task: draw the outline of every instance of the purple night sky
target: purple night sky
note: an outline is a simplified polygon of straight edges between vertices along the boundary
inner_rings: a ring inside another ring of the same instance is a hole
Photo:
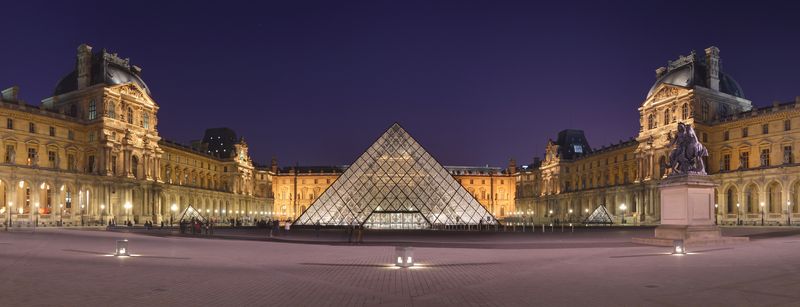
[[[713,45],[720,47],[723,69],[735,78],[755,105],[769,105],[775,100],[790,101],[800,94],[800,30],[798,2],[751,1],[740,6],[732,2],[662,1],[539,3],[532,1],[366,1],[360,3],[337,1],[283,1],[267,4],[224,2],[216,5],[166,1],[84,1],[74,4],[27,1],[5,2],[0,23],[3,34],[1,87],[21,86],[22,98],[32,105],[51,95],[57,81],[74,68],[76,48],[81,42],[117,53],[143,68],[143,76],[160,106],[158,128],[162,137],[184,143],[201,138],[205,127],[229,126],[247,139],[254,159],[263,164],[276,155],[281,165],[350,164],[389,124],[398,121],[444,165],[505,165],[512,156],[522,165],[541,155],[547,140],[566,128],[584,129],[593,148],[634,136],[638,130],[637,108],[654,81],[654,69],[681,55]]]

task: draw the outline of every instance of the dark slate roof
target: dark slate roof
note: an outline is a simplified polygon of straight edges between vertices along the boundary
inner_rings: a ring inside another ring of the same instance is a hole
[[[648,92],[647,97],[653,95],[660,84],[668,84],[688,88],[692,88],[697,85],[708,88],[707,71],[707,67],[704,58],[693,53],[686,57],[682,57],[680,65],[669,65],[676,67],[671,67],[660,77],[657,80]],[[722,71],[720,66],[719,79],[720,77],[720,92],[739,97],[744,98],[743,92],[740,86],[733,78]]]
[[[103,51],[92,54],[91,69],[91,80],[89,86],[100,84],[114,85],[132,82],[136,84],[143,89],[150,95],[150,91],[148,87],[141,78],[137,69],[130,67],[126,60],[120,60],[116,55]],[[54,92],[54,96],[74,91],[78,89],[77,82],[77,68],[61,79],[56,86]]]

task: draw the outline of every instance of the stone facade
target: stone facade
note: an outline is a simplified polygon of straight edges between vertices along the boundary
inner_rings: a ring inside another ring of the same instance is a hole
[[[162,139],[157,130],[159,105],[152,98],[147,87],[139,77],[141,69],[106,51],[93,53],[91,47],[82,44],[78,49],[76,70],[60,81],[53,96],[43,100],[41,106],[31,106],[18,99],[18,88],[13,87],[4,91],[0,103],[0,120],[5,124],[0,132],[0,194],[3,198],[0,207],[4,223],[10,220],[13,225],[30,226],[38,222],[40,226],[56,225],[101,224],[114,220],[118,223],[129,221],[139,224],[149,221],[156,223],[167,222],[190,205],[206,215],[218,220],[233,218],[248,220],[266,215],[271,210],[271,175],[268,169],[256,169],[249,157],[247,144],[242,140],[236,146],[236,157],[223,159]]]
[[[549,142],[544,162],[521,170],[518,175],[517,206],[538,221],[546,222],[554,219],[580,221],[600,205],[605,205],[619,223],[625,215],[626,222],[637,224],[657,224],[660,220],[659,182],[668,175],[669,145],[679,122],[693,125],[701,142],[710,150],[705,169],[717,185],[715,192],[716,219],[719,224],[761,224],[763,215],[764,224],[785,224],[800,218],[797,203],[800,199],[800,166],[796,162],[800,129],[800,98],[788,103],[777,103],[765,108],[754,108],[733,79],[723,73],[719,66],[719,48],[706,48],[704,58],[695,54],[683,56],[656,70],[657,80],[640,108],[640,130],[635,138],[578,156],[564,159],[558,150],[559,143]]]

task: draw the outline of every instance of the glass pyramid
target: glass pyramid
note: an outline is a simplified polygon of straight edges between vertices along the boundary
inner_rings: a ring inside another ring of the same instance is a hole
[[[604,205],[600,205],[591,215],[584,220],[584,224],[613,224],[613,221],[607,209]]]
[[[449,225],[494,225],[498,221],[470,194],[427,152],[396,122],[385,132],[295,221],[294,225],[309,225],[334,226],[359,225],[369,228],[400,229],[420,229],[438,227]]]

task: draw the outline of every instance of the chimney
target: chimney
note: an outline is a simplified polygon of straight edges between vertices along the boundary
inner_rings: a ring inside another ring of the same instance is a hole
[[[662,76],[663,76],[667,69],[666,68],[662,66],[663,67],[660,67],[655,70],[656,74],[656,79],[658,79]]]
[[[81,44],[78,48],[77,59],[77,82],[78,90],[84,89],[90,85],[91,79],[91,61],[92,55],[91,53],[92,47],[85,44]]]
[[[507,171],[509,174],[513,174],[517,172],[517,168],[515,159],[511,158],[513,159],[510,159]]]
[[[277,158],[275,157],[273,157],[271,161],[271,170],[272,172],[277,174],[278,172],[278,165]]]
[[[705,49],[706,54],[707,76],[707,82],[708,88],[713,89],[711,90],[719,91],[719,75],[720,67],[719,63],[720,59],[719,54],[719,48],[712,46]]]

